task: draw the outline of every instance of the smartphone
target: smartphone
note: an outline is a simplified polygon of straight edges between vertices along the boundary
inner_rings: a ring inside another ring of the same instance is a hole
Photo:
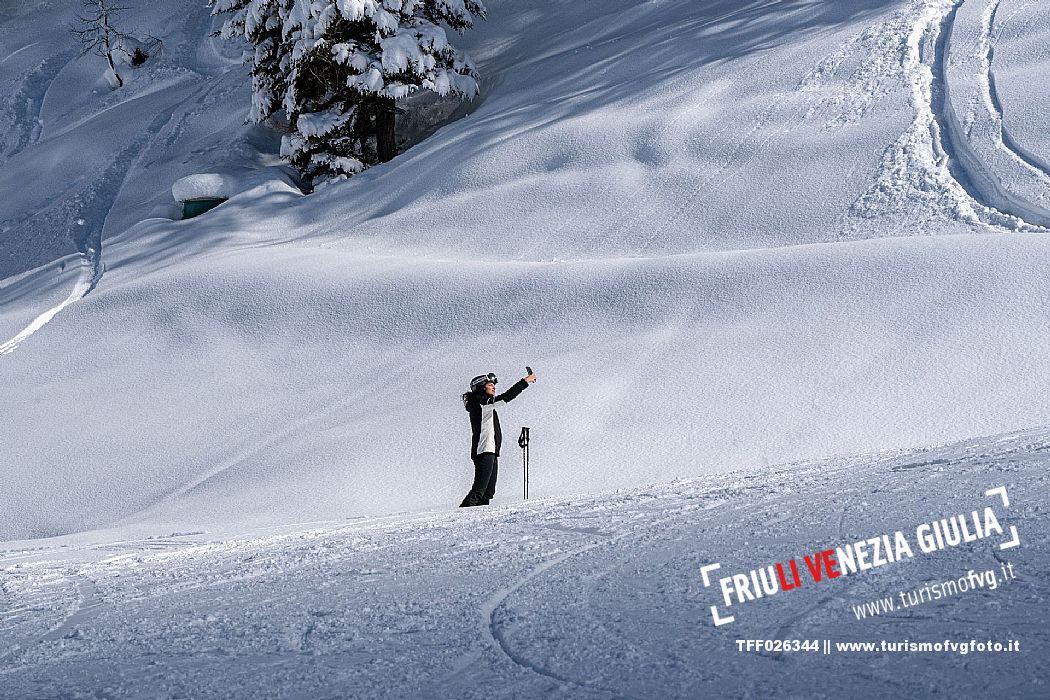
[[[527,366],[526,365],[527,376],[533,374],[533,371],[531,367]]]

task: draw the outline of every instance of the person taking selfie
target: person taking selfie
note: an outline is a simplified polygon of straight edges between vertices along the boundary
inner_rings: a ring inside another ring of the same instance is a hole
[[[530,368],[528,375],[514,384],[502,394],[496,394],[497,376],[491,373],[474,377],[470,383],[470,390],[462,395],[464,406],[469,415],[472,432],[471,456],[475,469],[474,483],[459,507],[488,505],[495,492],[498,470],[498,460],[502,438],[499,419],[495,408],[514,399],[532,383],[537,380]]]

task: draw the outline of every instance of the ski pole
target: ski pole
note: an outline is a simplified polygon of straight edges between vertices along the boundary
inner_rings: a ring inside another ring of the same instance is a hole
[[[519,436],[518,443],[522,450],[523,454],[523,478],[524,500],[528,500],[529,472],[529,427],[523,427]]]

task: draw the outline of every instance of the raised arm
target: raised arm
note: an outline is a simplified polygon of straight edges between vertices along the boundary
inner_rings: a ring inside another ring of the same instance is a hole
[[[506,391],[494,398],[494,403],[504,402],[508,402],[514,399],[532,383],[536,381],[535,374],[530,375],[518,381]]]

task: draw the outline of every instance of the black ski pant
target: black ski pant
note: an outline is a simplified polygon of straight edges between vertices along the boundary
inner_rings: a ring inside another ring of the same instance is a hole
[[[482,505],[488,505],[495,492],[498,468],[498,457],[493,453],[484,453],[473,457],[475,476],[474,481],[470,491],[459,507],[468,507]]]

